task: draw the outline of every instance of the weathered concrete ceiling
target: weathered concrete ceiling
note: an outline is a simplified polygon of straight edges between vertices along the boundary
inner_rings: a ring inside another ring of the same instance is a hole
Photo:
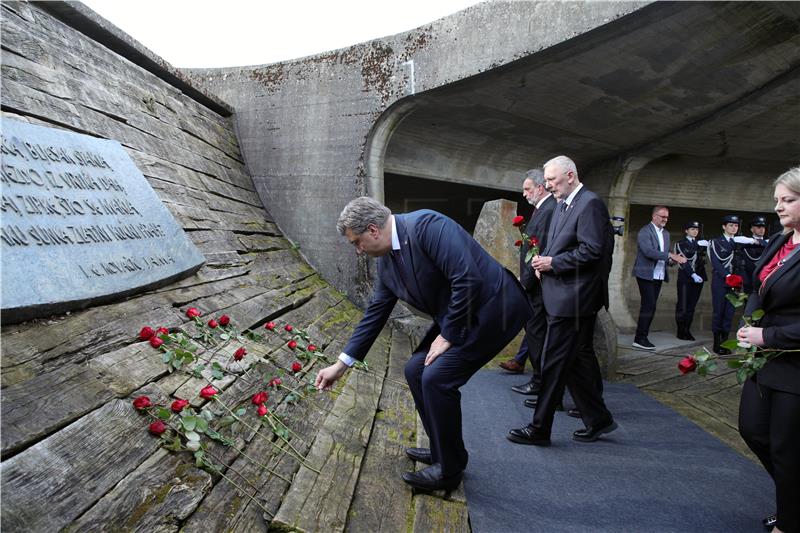
[[[627,155],[639,155],[654,159],[666,155],[769,161],[777,168],[786,168],[800,156],[800,3],[696,3],[656,3],[564,43],[462,81],[415,96],[414,108],[395,131],[386,151],[385,170],[389,172],[507,188],[503,175],[513,175],[512,186],[517,187],[520,170],[539,164],[558,152],[574,155],[580,168],[588,168],[600,161]]]

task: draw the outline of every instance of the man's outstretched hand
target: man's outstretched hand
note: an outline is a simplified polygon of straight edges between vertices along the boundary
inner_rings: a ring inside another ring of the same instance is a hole
[[[320,370],[317,375],[315,381],[315,385],[318,390],[330,390],[337,380],[342,377],[348,368],[342,361],[338,360],[333,364]]]

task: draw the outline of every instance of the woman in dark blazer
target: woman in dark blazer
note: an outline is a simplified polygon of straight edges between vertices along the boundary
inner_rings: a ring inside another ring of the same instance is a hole
[[[776,489],[777,516],[764,519],[765,526],[774,525],[773,532],[800,533],[800,352],[786,352],[768,361],[762,369],[745,382],[742,392],[739,417],[739,431],[746,443],[757,456],[774,481]],[[736,333],[739,341],[766,348],[780,350],[795,350],[800,348],[800,166],[781,175],[775,182],[775,210],[784,229],[783,233],[773,235],[754,272],[754,291],[749,297],[745,313],[749,315],[757,309],[763,309],[764,315],[757,326],[744,326]]]

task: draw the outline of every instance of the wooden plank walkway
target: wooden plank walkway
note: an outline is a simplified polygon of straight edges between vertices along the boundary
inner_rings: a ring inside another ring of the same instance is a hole
[[[694,343],[678,340],[671,332],[653,332],[649,338],[658,347],[654,353],[631,348],[632,335],[619,335],[618,340],[617,381],[635,384],[641,391],[673,409],[719,439],[738,452],[754,461],[759,462],[739,436],[737,420],[741,387],[736,380],[735,371],[722,364],[705,377],[695,374],[681,375],[677,368],[679,360],[704,345],[711,349],[711,336],[694,333],[698,341]]]

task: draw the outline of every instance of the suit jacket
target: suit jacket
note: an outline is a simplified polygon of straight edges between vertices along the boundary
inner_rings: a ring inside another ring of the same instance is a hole
[[[547,235],[551,218],[557,202],[551,194],[534,212],[526,227],[525,232],[529,237],[536,237],[539,241],[540,254],[545,247],[547,242]],[[540,281],[535,277],[535,272],[530,263],[524,260],[530,248],[529,243],[524,241],[520,249],[520,282],[525,289],[530,292],[540,292],[541,288]]]
[[[397,300],[401,299],[432,317],[435,324],[425,337],[429,339],[439,333],[456,347],[462,347],[464,351],[480,351],[482,342],[499,333],[482,330],[482,325],[513,313],[521,328],[530,312],[523,290],[513,274],[499,264],[459,225],[444,215],[430,210],[422,210],[404,214],[394,214],[404,272],[395,265],[400,261],[387,254],[377,259],[377,274],[372,297],[363,317],[343,351],[352,358],[362,360],[385,324]]]
[[[658,236],[655,228],[652,223],[649,223],[639,231],[637,239],[637,255],[635,259],[633,270],[633,275],[641,279],[648,280],[653,280],[653,271],[657,262],[661,260],[665,261],[664,281],[668,281],[668,269],[669,260],[670,240],[668,232],[664,229],[662,233],[664,244],[663,252],[659,248]]]
[[[613,233],[607,208],[599,197],[584,186],[579,190],[570,206],[559,216],[555,211],[551,221],[547,245],[541,255],[552,257],[552,270],[542,274],[542,289],[545,308],[548,315],[562,317],[587,316],[594,314],[608,301],[608,277],[610,270],[613,245]],[[559,203],[554,210],[561,209]]]
[[[756,266],[754,273],[754,289],[748,300],[745,312],[747,316],[757,309],[762,309],[765,313],[758,325],[763,328],[763,335],[766,347],[781,349],[800,349],[800,280],[800,252],[796,252],[787,262],[768,277],[762,289],[759,275],[762,269],[792,235],[773,236]],[[757,373],[756,378],[759,383],[777,390],[800,394],[800,352],[787,352],[771,360]]]
[[[691,278],[691,274],[696,274],[706,281],[707,275],[705,265],[705,252],[697,243],[697,238],[691,241],[685,237],[675,243],[674,253],[683,255],[687,258],[687,262],[678,267],[678,283],[695,283]]]

